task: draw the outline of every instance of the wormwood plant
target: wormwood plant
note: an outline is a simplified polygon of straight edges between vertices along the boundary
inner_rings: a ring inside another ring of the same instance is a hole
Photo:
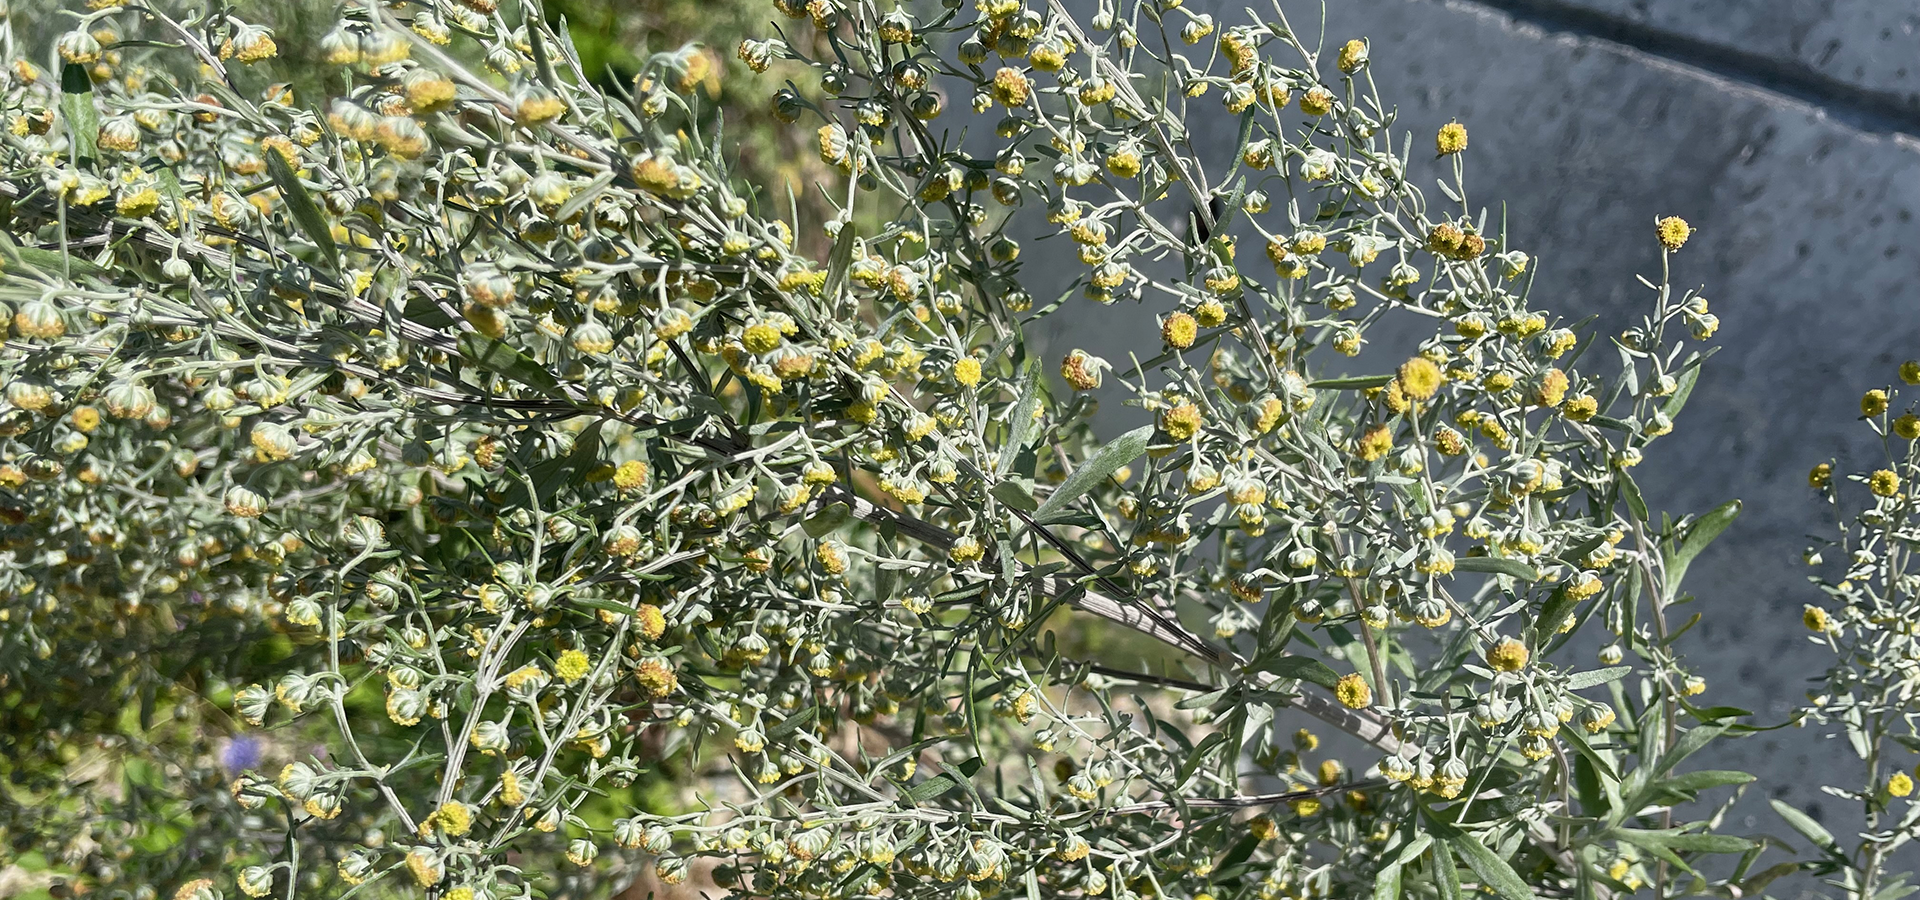
[[[1859,414],[1880,440],[1884,454],[1880,467],[1835,481],[1832,461],[1815,465],[1808,479],[1835,514],[1836,537],[1808,550],[1806,562],[1818,568],[1813,581],[1826,599],[1804,607],[1803,621],[1815,641],[1832,649],[1836,662],[1815,684],[1804,712],[1811,721],[1838,726],[1865,767],[1862,782],[1825,786],[1827,792],[1859,804],[1866,828],[1851,847],[1844,847],[1827,829],[1789,805],[1773,804],[1786,821],[1814,845],[1816,857],[1805,865],[1851,898],[1896,898],[1914,892],[1905,873],[1889,868],[1920,834],[1920,805],[1911,801],[1918,769],[1908,772],[1914,753],[1920,753],[1920,733],[1915,729],[1916,690],[1920,688],[1920,650],[1915,624],[1920,618],[1920,574],[1912,570],[1916,540],[1915,481],[1920,478],[1920,458],[1913,443],[1920,438],[1920,420],[1910,404],[1896,417],[1898,391],[1879,387],[1862,395]],[[1898,369],[1902,384],[1920,384],[1920,361],[1909,360]]]
[[[190,790],[162,823],[129,814],[50,843],[115,896],[592,896],[634,878],[767,897],[1288,897],[1752,893],[1760,844],[1715,831],[1739,773],[1675,767],[1738,724],[1677,655],[1682,574],[1738,508],[1677,521],[1651,515],[1630,473],[1684,405],[1717,322],[1700,296],[1668,282],[1689,227],[1669,217],[1643,235],[1661,261],[1638,325],[1605,337],[1529,305],[1530,262],[1466,195],[1464,125],[1407,135],[1373,86],[1363,39],[1323,46],[1277,8],[1230,24],[1161,0],[1067,7],[997,0],[927,9],[780,0],[780,34],[737,47],[749,68],[794,67],[771,109],[809,134],[838,178],[806,187],[841,213],[825,223],[781,217],[785,199],[732,178],[725,135],[700,107],[712,57],[693,49],[651,56],[631,92],[602,90],[532,3],[347,3],[322,43],[324,97],[273,84],[255,70],[279,51],[272,32],[217,4],[93,4],[41,61],[7,43],[4,415],[4,678],[18,710],[71,693],[170,634],[283,632],[264,660],[229,659],[165,699],[179,722],[267,726],[267,760],[209,791],[207,751],[191,745],[161,780]],[[1079,348],[1039,359],[1028,325],[1121,302],[1149,305],[1161,322],[1121,368]],[[1078,278],[1067,296],[1034,298],[1016,233],[1057,233]],[[1152,423],[1102,442],[1087,427],[1095,390],[1133,402]],[[166,869],[121,877],[156,831],[199,842]],[[1209,156],[1194,136],[1220,115],[1239,122],[1231,158]],[[1452,169],[1433,199],[1407,173],[1429,148]],[[80,817],[14,808],[15,833],[48,835]],[[694,790],[666,800],[637,788],[663,779]]]

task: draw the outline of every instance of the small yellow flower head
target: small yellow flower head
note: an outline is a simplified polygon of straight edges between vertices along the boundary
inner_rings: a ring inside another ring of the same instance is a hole
[[[1707,686],[1705,680],[1697,676],[1690,676],[1682,683],[1682,690],[1685,696],[1696,696],[1704,692]]]
[[[1888,393],[1880,388],[1865,393],[1860,400],[1860,407],[1862,415],[1868,417],[1875,417],[1880,415],[1888,409]]]
[[[1311,817],[1317,814],[1322,808],[1321,800],[1311,797],[1293,800],[1289,803],[1295,814],[1303,818]]]
[[[1123,146],[1110,153],[1106,158],[1107,168],[1115,175],[1122,178],[1133,178],[1137,176],[1141,167],[1141,160],[1137,151],[1130,147]]]
[[[408,853],[405,861],[407,869],[420,886],[431,886],[438,883],[444,878],[445,870],[443,865],[431,849],[423,847],[416,847]]]
[[[1562,408],[1562,414],[1567,418],[1574,421],[1586,421],[1598,413],[1598,406],[1596,398],[1585,395],[1579,395],[1567,401]]]
[[[1397,378],[1401,391],[1409,398],[1416,400],[1426,400],[1433,396],[1445,380],[1443,372],[1433,361],[1423,356],[1415,356],[1402,364],[1397,373]]]
[[[1356,445],[1356,452],[1361,459],[1370,462],[1383,458],[1391,450],[1393,441],[1391,427],[1382,423],[1370,429],[1361,436]]]
[[[779,346],[782,340],[782,336],[778,328],[768,323],[756,323],[744,329],[742,333],[742,344],[750,353],[763,354],[770,352]]]
[[[1358,673],[1351,673],[1340,678],[1334,689],[1336,699],[1348,708],[1359,709],[1372,705],[1372,695],[1370,687]]]
[[[547,122],[558,118],[566,109],[565,101],[543,89],[535,88],[527,88],[516,99],[515,118],[522,124],[535,124]]]
[[[1816,632],[1826,632],[1830,626],[1830,619],[1827,613],[1823,608],[1812,605],[1805,605],[1803,611],[1803,624],[1810,630]]]
[[[1323,86],[1315,86],[1303,95],[1300,102],[1300,109],[1309,116],[1323,116],[1332,111],[1335,98],[1331,91]]]
[[[583,678],[590,670],[590,661],[585,653],[577,649],[570,649],[561,653],[555,662],[554,668],[555,676],[564,682],[571,683]]]
[[[1669,216],[1659,220],[1657,224],[1657,235],[1660,243],[1667,250],[1678,250],[1683,246],[1691,235],[1692,229],[1684,219],[1676,216]]]
[[[1337,65],[1341,72],[1352,73],[1368,62],[1369,56],[1367,44],[1361,39],[1352,39],[1343,45],[1337,56]]]
[[[1899,417],[1892,423],[1891,430],[1898,436],[1904,439],[1911,440],[1920,439],[1920,416],[1909,413]]]
[[[1832,462],[1822,462],[1811,469],[1808,476],[1808,481],[1811,487],[1822,488],[1830,484],[1832,475],[1833,466]]]
[[[848,564],[845,548],[839,541],[830,539],[822,542],[816,546],[815,556],[823,571],[832,575],[844,574],[847,570]]]
[[[1900,478],[1893,470],[1876,470],[1869,476],[1868,485],[1871,492],[1879,497],[1892,497],[1898,492],[1900,485]]]
[[[1162,321],[1161,335],[1165,344],[1171,348],[1183,350],[1192,346],[1197,336],[1198,325],[1194,317],[1186,312],[1173,312]]]
[[[655,604],[641,603],[634,614],[634,626],[639,632],[639,636],[648,641],[659,641],[660,635],[666,634],[666,615]]]
[[[1457,122],[1451,122],[1441,127],[1437,133],[1436,142],[1437,152],[1441,155],[1450,155],[1460,153],[1468,147],[1468,135],[1466,127],[1462,124]]]
[[[1104,361],[1077,348],[1066,355],[1061,364],[1061,376],[1074,389],[1080,391],[1094,390],[1100,386]]]
[[[1531,398],[1535,404],[1544,407],[1557,407],[1563,400],[1569,385],[1569,380],[1565,373],[1557,368],[1548,368],[1540,377],[1533,391]]]
[[[641,661],[636,667],[635,680],[650,697],[661,698],[673,693],[677,686],[677,675],[665,660],[650,657]]]
[[[1025,105],[1029,97],[1030,85],[1026,75],[1019,70],[1009,67],[1001,67],[995,74],[992,81],[992,92],[995,99],[1008,107],[1018,108]]]
[[[1910,384],[1920,384],[1920,360],[1906,360],[1899,366],[1899,375],[1903,382]]]
[[[984,554],[984,548],[978,540],[970,536],[958,537],[948,551],[949,560],[957,564],[964,564],[980,560]]]
[[[1487,660],[1496,671],[1505,672],[1514,672],[1526,667],[1529,657],[1529,651],[1520,641],[1510,638],[1504,638],[1488,651]]]
[[[1160,428],[1176,441],[1185,441],[1191,439],[1197,432],[1203,423],[1203,415],[1194,403],[1183,403],[1162,412],[1159,418]]]
[[[467,805],[459,801],[450,801],[437,809],[433,815],[433,819],[445,834],[456,837],[468,834],[472,823],[471,810]]]
[[[980,361],[971,357],[963,357],[954,364],[952,372],[954,381],[964,387],[971,387],[977,384],[981,380],[982,372]]]
[[[1914,786],[1913,778],[1904,772],[1895,772],[1889,779],[1887,785],[1887,793],[1894,797],[1906,797],[1912,793]]]
[[[1296,731],[1292,739],[1292,744],[1299,753],[1307,753],[1315,750],[1320,746],[1320,741],[1317,735],[1309,729],[1301,728]]]
[[[1277,825],[1271,817],[1262,815],[1248,821],[1247,826],[1249,834],[1259,841],[1272,840],[1278,833]]]
[[[1226,308],[1218,299],[1209,298],[1197,306],[1194,311],[1195,319],[1200,326],[1210,328],[1222,326],[1226,321],[1228,314]]]
[[[636,490],[645,485],[647,479],[648,471],[646,463],[640,460],[628,460],[616,467],[612,480],[617,489],[624,491]]]

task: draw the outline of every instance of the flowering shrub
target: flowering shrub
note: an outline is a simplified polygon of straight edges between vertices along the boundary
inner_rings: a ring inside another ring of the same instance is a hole
[[[1676,768],[1719,736],[1751,729],[1738,709],[1703,706],[1669,618],[1687,565],[1738,511],[1655,519],[1630,474],[1686,404],[1717,319],[1667,276],[1690,231],[1679,217],[1653,224],[1661,266],[1637,326],[1606,339],[1529,304],[1530,259],[1466,197],[1464,125],[1419,138],[1452,168],[1436,202],[1407,179],[1410,140],[1372,87],[1366,42],[1310,46],[1281,14],[1230,24],[1161,0],[1072,11],[1002,0],[931,10],[780,0],[781,34],[740,44],[745,67],[791,71],[772,114],[814,136],[830,220],[738,179],[705,92],[715,59],[697,47],[650,56],[629,93],[598,88],[566,38],[520,7],[462,3],[348,3],[317,49],[329,67],[310,96],[264,77],[276,35],[228,8],[97,5],[57,39],[47,67],[16,55],[6,87],[4,442],[4,673],[23,721],[70,720],[22,759],[60,749],[145,691],[139,735],[177,758],[94,809],[8,810],[15,834],[67,836],[50,853],[125,896],[417,894],[449,898],[604,895],[637,877],[759,896],[1288,897],[1748,893],[1800,863],[1750,873],[1765,844],[1718,831],[1740,773]],[[1161,323],[1124,368],[1081,348],[1039,359],[1026,325],[1118,302],[1149,304]],[[1036,299],[1022,270],[1021,228],[1060,234],[1079,261],[1074,294]],[[1096,391],[1122,396],[1153,423],[1102,442],[1088,428]],[[1241,124],[1231,159],[1202,154],[1189,123],[1225,114]],[[260,727],[217,759],[209,733]],[[176,862],[123,876],[165,847]]]
[[[1866,768],[1863,787],[1827,786],[1826,791],[1858,803],[1867,829],[1851,847],[1845,847],[1825,828],[1797,810],[1776,801],[1775,806],[1792,827],[1814,844],[1819,857],[1809,868],[1835,877],[1848,896],[1865,898],[1909,893],[1904,874],[1887,868],[1920,833],[1920,805],[1911,802],[1918,770],[1908,770],[1913,754],[1920,751],[1920,731],[1915,731],[1916,687],[1920,687],[1920,643],[1916,643],[1915,622],[1920,620],[1920,584],[1911,568],[1915,521],[1915,481],[1920,478],[1920,458],[1913,443],[1920,438],[1920,418],[1910,406],[1896,414],[1897,390],[1873,389],[1861,396],[1860,415],[1879,438],[1885,454],[1880,467],[1836,481],[1833,462],[1815,465],[1808,480],[1834,510],[1838,536],[1808,550],[1806,561],[1822,575],[1814,580],[1825,596],[1824,602],[1805,605],[1803,621],[1815,641],[1832,649],[1836,659],[1803,711],[1811,721],[1840,728]],[[1920,384],[1920,360],[1903,362],[1897,374],[1904,385]],[[1846,507],[1859,503],[1858,511],[1847,517]],[[1843,503],[1842,488],[1856,498]]]

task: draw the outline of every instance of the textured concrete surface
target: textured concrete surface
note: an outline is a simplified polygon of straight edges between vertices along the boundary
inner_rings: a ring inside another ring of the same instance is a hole
[[[1467,182],[1477,202],[1506,207],[1515,243],[1540,260],[1535,295],[1571,317],[1600,314],[1602,331],[1615,334],[1645,307],[1634,273],[1658,274],[1650,223],[1659,215],[1682,214],[1699,229],[1676,262],[1675,283],[1703,286],[1723,324],[1712,359],[1674,435],[1659,444],[1637,473],[1653,505],[1680,514],[1739,497],[1747,512],[1694,567],[1688,581],[1703,619],[1686,643],[1689,659],[1710,682],[1708,700],[1753,709],[1762,723],[1781,722],[1832,657],[1810,644],[1798,620],[1802,603],[1817,599],[1798,560],[1807,536],[1831,527],[1804,481],[1809,466],[1832,455],[1845,467],[1871,464],[1880,448],[1856,416],[1859,393],[1894,380],[1898,361],[1920,355],[1920,226],[1920,143],[1878,118],[1729,78],[1719,70],[1597,39],[1591,29],[1563,31],[1485,5],[1447,0],[1351,0],[1327,5],[1329,45],[1363,34],[1371,39],[1373,75],[1421,144],[1442,124],[1457,117],[1471,129]],[[1901,35],[1903,60],[1920,64],[1904,22],[1913,5],[1875,0],[1700,2],[1582,0],[1597,9],[1686,20],[1706,33],[1873,76],[1884,68],[1894,83],[1912,77],[1877,37],[1886,27]],[[1813,730],[1786,729],[1739,741],[1714,765],[1747,769],[1761,777],[1731,825],[1788,835],[1760,799],[1770,795],[1798,804],[1844,833],[1858,817],[1851,804],[1819,793],[1808,771],[1846,781],[1859,764],[1843,742],[1820,741]],[[1046,335],[1056,352],[1078,345],[1121,362],[1151,333],[1153,308],[1100,308],[1076,298]],[[1282,0],[1299,30],[1318,16],[1319,4]],[[1192,0],[1231,25],[1242,4]],[[1225,116],[1211,138],[1230,152],[1235,134]],[[1824,34],[1866,36],[1822,51]]]
[[[1806,75],[1882,95],[1909,114],[1920,114],[1920,4],[1909,0],[1516,0],[1500,4],[1546,18],[1582,12],[1595,13],[1612,21],[1598,26],[1695,40],[1751,60],[1772,62],[1758,66],[1778,76]]]

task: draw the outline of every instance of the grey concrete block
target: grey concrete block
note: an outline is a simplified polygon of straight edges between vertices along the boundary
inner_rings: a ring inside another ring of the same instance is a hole
[[[1550,18],[1562,10],[1597,13],[1654,33],[1692,39],[1739,54],[1775,62],[1781,75],[1797,71],[1892,99],[1909,113],[1920,114],[1920,4],[1906,0],[1542,0],[1519,0],[1518,6]]]

